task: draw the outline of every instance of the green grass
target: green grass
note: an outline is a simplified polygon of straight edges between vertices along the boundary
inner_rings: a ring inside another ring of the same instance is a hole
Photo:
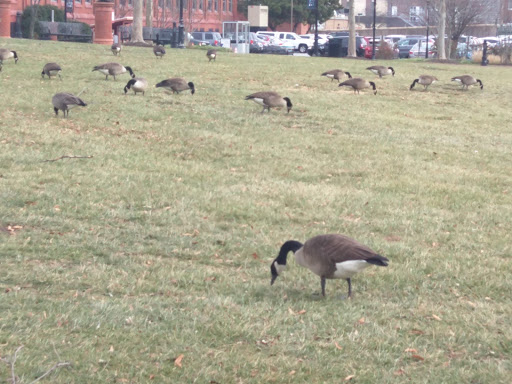
[[[395,78],[378,79],[368,71],[369,61],[342,59],[220,54],[216,63],[208,63],[203,50],[170,50],[163,60],[156,59],[150,49],[125,47],[120,58],[113,57],[108,46],[2,39],[0,45],[18,51],[20,62],[5,62],[0,78],[0,356],[6,358],[22,344],[15,371],[27,384],[57,361],[71,361],[74,367],[53,373],[46,381],[54,383],[293,383],[339,383],[349,376],[357,383],[508,383],[512,374],[511,223],[512,72],[506,67],[440,64],[410,60],[384,62],[397,70]],[[282,243],[292,238],[301,241],[321,233],[343,233],[355,238],[391,259],[389,268],[370,268],[353,279],[354,299],[341,300],[347,289],[345,281],[328,281],[326,299],[319,299],[320,279],[291,260],[288,271],[271,287],[269,266]],[[130,66],[152,85],[145,96],[122,93],[129,76],[107,81],[91,67],[110,60]],[[322,72],[338,67],[377,83],[377,97],[366,91],[357,96],[320,76]],[[282,110],[260,115],[261,108],[243,97],[260,90],[276,90],[295,104],[290,114]],[[80,92],[88,107],[72,109],[69,119],[55,118],[50,101],[56,91]],[[196,84],[197,94],[170,95],[153,87],[156,82],[179,75]],[[462,92],[449,78],[468,73],[481,79],[486,87]],[[425,72],[441,79],[426,92],[407,89],[414,79]],[[62,65],[64,81],[41,79],[42,66],[52,60]],[[0,382],[10,382],[9,365],[1,364]],[[44,162],[65,155],[94,156],[88,159],[66,159]],[[181,368],[173,362],[182,354]]]

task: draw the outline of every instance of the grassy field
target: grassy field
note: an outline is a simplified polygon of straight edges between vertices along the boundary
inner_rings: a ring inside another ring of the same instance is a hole
[[[0,77],[0,356],[8,360],[22,344],[15,367],[20,382],[29,383],[59,361],[72,361],[72,367],[55,370],[45,381],[55,383],[334,383],[509,383],[512,372],[511,222],[512,216],[512,71],[510,67],[440,64],[409,60],[382,62],[395,68],[397,76],[380,79],[365,70],[370,61],[344,59],[222,54],[210,65],[203,50],[170,50],[163,60],[156,59],[150,49],[126,47],[117,59],[105,46],[1,39],[0,46],[18,51],[19,63],[5,62]],[[325,299],[319,297],[320,279],[290,259],[288,271],[270,287],[270,265],[284,240],[304,240],[322,233],[344,233],[390,258],[389,268],[370,268],[353,279],[353,300],[341,300],[347,289],[345,281],[328,280]],[[151,84],[145,96],[122,93],[129,76],[107,81],[91,67],[110,61],[126,64]],[[358,96],[319,75],[337,67],[377,83],[378,95],[365,91]],[[292,99],[293,110],[260,114],[261,107],[243,98],[249,93],[272,89]],[[71,110],[69,118],[55,117],[50,100],[54,92],[79,92],[89,106]],[[175,75],[196,83],[196,94],[170,95],[153,85]],[[40,79],[44,63],[56,60],[63,68],[63,81]],[[462,74],[473,74],[485,84],[463,92],[450,78]],[[411,92],[408,87],[419,74],[433,74],[441,80],[424,93],[419,85]],[[9,383],[12,375],[8,364],[0,364],[0,383]],[[49,161],[65,155],[91,157]]]

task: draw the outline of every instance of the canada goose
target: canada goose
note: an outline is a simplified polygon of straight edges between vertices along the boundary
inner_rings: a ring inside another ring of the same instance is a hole
[[[276,259],[271,263],[271,286],[286,267],[287,256],[290,251],[294,252],[296,262],[300,265],[309,269],[321,278],[321,285],[322,295],[325,296],[325,287],[326,279],[345,279],[348,283],[348,297],[351,298],[351,277],[366,268],[371,264],[379,266],[387,266],[388,259],[378,254],[369,248],[346,236],[337,234],[329,234],[316,236],[308,240],[303,244],[297,241],[288,241],[283,244]]]
[[[156,45],[153,47],[153,51],[156,57],[158,57],[163,58],[163,57],[166,53],[164,46]]]
[[[161,87],[178,94],[183,91],[190,89],[192,96],[195,92],[195,85],[191,82],[187,83],[185,79],[181,78],[172,78],[161,81],[154,87]]]
[[[345,72],[339,69],[335,69],[335,70],[328,71],[321,74],[321,76],[325,76],[332,79],[331,80],[331,81],[335,80],[335,79],[339,81],[346,75],[349,79],[353,77],[351,75],[349,72]]]
[[[115,43],[116,44],[112,44],[111,49],[112,53],[117,56],[118,55],[120,55],[122,47],[121,44]]]
[[[129,72],[132,78],[136,77],[131,68],[132,67],[126,66],[126,67],[121,65],[121,64],[113,62],[109,62],[111,63],[107,63],[96,66],[93,69],[93,71],[98,71],[102,73],[106,76],[105,80],[107,80],[109,75],[113,76],[116,81],[116,76],[124,73]]]
[[[66,111],[69,117],[69,110],[77,106],[86,106],[87,104],[82,100],[78,97],[70,93],[57,93],[52,97],[52,102],[56,116],[58,115],[58,111],[61,110],[63,111],[64,117],[66,117]]]
[[[131,87],[136,95],[139,91],[140,92],[144,95],[148,84],[146,79],[137,77],[129,80],[127,84],[124,88],[125,95]]]
[[[286,107],[288,114],[293,106],[290,99],[287,97],[282,97],[275,92],[259,92],[251,94],[245,97],[245,100],[252,100],[258,104],[263,106],[262,114],[266,108],[270,113],[270,108],[282,108]]]
[[[428,86],[432,84],[436,81],[438,81],[439,80],[435,77],[430,75],[421,75],[416,79],[414,80],[410,87],[410,90],[412,90],[416,83],[423,85],[425,91],[428,87]]]
[[[462,87],[462,89],[466,89],[467,90],[469,86],[478,83],[480,84],[480,89],[483,90],[483,84],[480,79],[477,79],[472,76],[468,75],[464,75],[460,76],[452,77],[451,81],[455,81],[461,83]]]
[[[213,49],[209,49],[206,54],[206,55],[209,60],[209,62],[214,61],[216,61],[217,51],[218,50]]]
[[[384,75],[385,76],[392,74],[393,77],[395,74],[395,72],[393,68],[392,67],[378,66],[372,66],[365,69],[369,70],[380,77],[381,79]]]
[[[370,81],[370,82],[365,80],[361,78],[351,78],[339,84],[340,87],[345,86],[352,87],[355,95],[356,91],[359,95],[359,91],[363,89],[372,87],[374,91],[374,95],[378,94],[377,93],[376,87],[375,83]]]
[[[7,49],[3,48],[1,48],[0,51],[0,71],[2,70],[3,62],[4,61],[13,58],[16,64],[18,60],[18,56],[16,52],[17,51],[11,51]]]
[[[56,63],[47,63],[43,68],[42,72],[41,73],[43,79],[46,74],[51,80],[51,76],[56,76],[57,76],[57,74],[62,81],[61,72],[62,70],[60,66]]]

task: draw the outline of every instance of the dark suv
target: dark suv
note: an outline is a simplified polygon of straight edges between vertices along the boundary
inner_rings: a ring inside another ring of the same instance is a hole
[[[342,36],[338,37],[330,38],[329,42],[322,47],[319,47],[322,55],[327,55],[330,57],[344,57],[348,56],[349,36]],[[365,53],[365,49],[368,43],[366,38],[362,36],[356,36],[356,57],[364,57]]]
[[[210,45],[215,46],[220,46],[221,44],[221,34],[218,32],[192,32],[192,37],[197,40],[201,41],[205,41],[209,43]]]

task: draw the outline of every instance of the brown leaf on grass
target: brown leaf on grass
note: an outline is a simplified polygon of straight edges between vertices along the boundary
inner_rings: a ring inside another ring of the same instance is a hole
[[[298,311],[297,314],[300,315],[307,313],[305,312],[307,311],[303,309],[303,310]]]
[[[289,372],[290,377],[291,376],[295,375],[296,371],[294,370],[293,370]]]
[[[149,377],[150,380],[153,380],[155,377],[154,373],[153,375],[152,373]]]
[[[345,377],[344,381],[348,381],[352,380],[355,376],[356,375],[350,375],[346,377]]]
[[[421,356],[416,354],[413,354],[411,357],[415,360],[419,361],[423,361],[425,359]]]
[[[339,350],[342,350],[342,347],[335,341],[334,343],[336,348]]]
[[[432,314],[432,318],[438,321],[439,321],[443,320],[438,316],[434,314]]]
[[[406,351],[404,352],[417,353],[417,350],[413,348],[408,348],[404,350]]]
[[[184,357],[183,353],[182,355],[181,353],[174,361],[174,365],[180,368],[182,368],[182,361]]]
[[[254,259],[258,259],[259,257],[257,253],[253,253],[252,256]]]
[[[358,321],[359,324],[364,324],[365,322],[365,318],[363,317],[364,318],[360,318]]]
[[[425,332],[421,330],[417,329],[413,329],[409,332],[412,334],[419,335],[423,335]]]
[[[401,368],[397,370],[392,373],[396,376],[400,376],[406,373],[405,372],[402,368]]]

